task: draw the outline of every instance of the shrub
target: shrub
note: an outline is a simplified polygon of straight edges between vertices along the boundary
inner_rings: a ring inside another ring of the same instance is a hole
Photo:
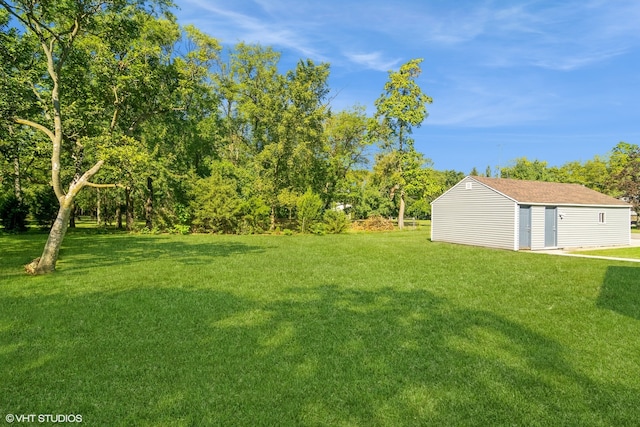
[[[236,191],[236,183],[231,179],[224,177],[219,172],[210,177],[201,179],[196,182],[193,189],[193,199],[191,203],[191,207],[193,214],[193,225],[197,228],[202,228],[208,231],[228,233],[232,233],[236,232],[240,218],[242,202]]]
[[[24,203],[18,199],[14,194],[6,198],[0,206],[0,221],[4,227],[5,231],[18,232],[27,230],[26,222],[26,218],[29,212],[29,207]]]
[[[331,234],[338,234],[346,232],[349,228],[350,222],[346,214],[342,211],[329,210],[324,213],[325,232]]]
[[[193,219],[191,223],[195,231],[222,233],[238,233],[243,234],[262,233],[268,226],[270,208],[261,198],[241,192],[242,178],[237,176],[233,165],[217,162],[213,162],[212,167],[212,172],[211,176],[197,180],[193,186],[190,195],[192,199],[189,206]],[[190,218],[185,215],[185,219]]]
[[[190,226],[188,225],[180,224],[176,224],[170,231],[171,234],[177,234],[186,235],[190,233]]]
[[[303,195],[298,198],[297,205],[297,214],[300,224],[300,231],[303,233],[310,231],[313,224],[321,215],[323,203],[319,195],[315,193],[309,188]]]
[[[325,224],[322,222],[315,222],[309,227],[309,231],[313,234],[319,235],[323,235],[326,234]]]
[[[270,212],[269,206],[259,197],[251,197],[250,199],[246,200],[241,204],[239,213],[241,217],[238,233],[247,234],[261,233],[267,230]]]

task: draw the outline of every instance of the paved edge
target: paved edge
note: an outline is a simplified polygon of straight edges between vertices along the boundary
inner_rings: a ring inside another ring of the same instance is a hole
[[[560,251],[554,253],[550,253],[553,251],[548,251],[546,252],[541,252],[551,255],[555,255],[571,257],[586,258],[606,260],[617,261],[629,262],[640,263],[640,259],[628,258],[609,257],[605,256],[589,255],[578,254],[568,253]]]
[[[567,252],[570,250],[580,250],[584,248],[566,249],[554,249],[538,251],[531,251],[531,253],[539,253],[551,255],[557,255],[573,257],[597,259],[639,263],[640,259],[630,258],[611,257],[598,255],[594,255],[571,253]],[[595,250],[618,249],[636,247],[640,247],[640,236],[636,232],[636,236],[632,235],[630,245],[623,246],[589,248]]]

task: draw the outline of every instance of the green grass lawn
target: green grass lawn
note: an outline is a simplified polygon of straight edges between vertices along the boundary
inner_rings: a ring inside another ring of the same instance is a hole
[[[640,259],[640,247],[624,247],[626,248],[602,249],[593,249],[587,250],[573,251],[572,253],[578,254],[598,256],[603,256],[621,258],[625,258]]]
[[[45,277],[26,277],[21,266],[40,254],[46,235],[0,236],[0,414],[82,414],[83,425],[357,426],[472,425],[633,426],[640,417],[640,268],[620,262],[484,249],[429,242],[426,231],[316,236],[192,236],[100,234],[79,231],[67,235],[56,274]]]

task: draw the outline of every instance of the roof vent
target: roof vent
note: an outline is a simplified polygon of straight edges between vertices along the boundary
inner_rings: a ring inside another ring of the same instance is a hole
[[[471,190],[473,187],[473,183],[471,182],[466,182],[465,185],[465,189],[467,190]]]

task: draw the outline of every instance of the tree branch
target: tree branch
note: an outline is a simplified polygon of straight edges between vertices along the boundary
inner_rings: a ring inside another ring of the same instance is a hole
[[[81,177],[78,182],[84,183],[83,184],[83,186],[87,184],[89,179],[95,175],[97,173],[104,163],[104,160],[100,160],[90,169],[85,172]]]
[[[124,188],[124,186],[120,184],[116,183],[108,184],[101,184],[97,183],[87,182],[86,181],[85,186],[95,188]]]
[[[117,87],[114,86],[112,89],[115,97],[114,102],[115,107],[114,111],[110,125],[110,132],[113,132],[117,123],[118,115],[120,110],[119,105],[120,105],[120,101],[118,95]]]
[[[89,181],[99,170],[103,165],[105,160],[100,160],[91,168],[84,173],[78,180],[73,182],[69,187],[69,192],[67,196],[68,197],[74,198],[83,187],[89,185]],[[93,184],[96,185],[101,185],[99,184]]]
[[[41,131],[47,135],[51,140],[52,142],[55,140],[55,136],[53,132],[44,126],[38,123],[26,119],[14,118],[14,122],[32,127],[33,128]]]

